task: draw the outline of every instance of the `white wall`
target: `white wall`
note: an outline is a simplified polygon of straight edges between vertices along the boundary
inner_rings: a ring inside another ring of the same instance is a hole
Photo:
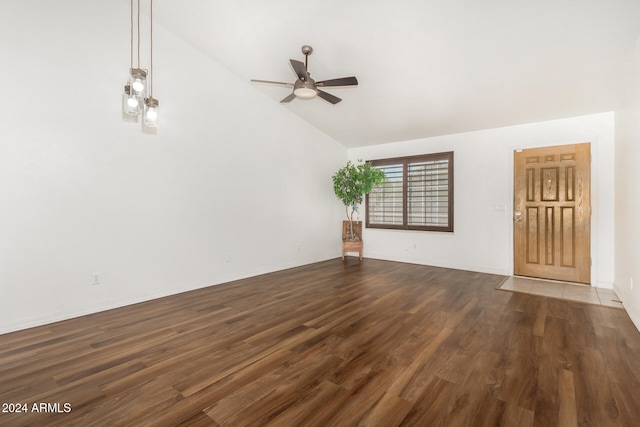
[[[512,222],[513,200],[513,151],[517,149],[592,142],[592,258],[592,285],[612,288],[613,278],[613,190],[614,117],[612,112],[587,116],[402,142],[349,149],[349,158],[366,160],[449,151],[454,151],[454,233],[368,229],[364,230],[365,255],[369,257],[499,274],[513,274],[513,241]]]
[[[627,67],[622,78],[623,95],[621,106],[616,112],[615,177],[616,181],[615,252],[616,259],[615,274],[615,290],[635,324],[640,329],[640,229],[639,221],[640,213],[640,169],[637,164],[640,159],[640,38],[639,36],[635,51],[631,53]]]
[[[142,133],[139,124],[124,123],[121,116],[121,93],[129,68],[129,2],[95,1],[38,1],[4,0],[0,3],[0,82],[0,333],[6,332],[274,270],[339,256],[339,229],[342,209],[332,193],[331,174],[346,162],[346,149],[185,43],[156,24],[154,42],[154,96],[160,100],[160,126],[156,135]],[[93,273],[100,273],[102,284],[92,287]]]

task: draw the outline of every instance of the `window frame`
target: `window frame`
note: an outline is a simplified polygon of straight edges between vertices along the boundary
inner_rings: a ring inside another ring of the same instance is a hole
[[[369,194],[366,195],[366,202],[365,228],[392,229],[422,231],[454,232],[454,151],[445,152],[381,159],[367,161],[374,167],[402,164],[402,210],[403,224],[372,224],[369,217],[370,209],[370,204]],[[408,175],[409,165],[413,163],[431,162],[441,160],[448,160],[448,194],[448,213],[447,226],[420,225],[408,225]]]

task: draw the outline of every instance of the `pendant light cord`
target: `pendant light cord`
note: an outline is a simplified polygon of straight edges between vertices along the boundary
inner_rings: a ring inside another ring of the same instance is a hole
[[[140,4],[139,0],[137,0],[137,67],[135,68],[140,68]]]
[[[133,0],[130,0],[130,69],[134,68],[133,67]]]
[[[150,0],[150,58],[149,81],[149,93],[151,98],[153,98],[153,41],[153,0]]]

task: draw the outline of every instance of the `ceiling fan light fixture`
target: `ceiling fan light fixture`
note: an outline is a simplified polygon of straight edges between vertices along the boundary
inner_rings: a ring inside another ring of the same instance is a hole
[[[309,77],[306,78],[308,79],[304,81],[300,80],[297,80],[294,85],[294,89],[293,92],[295,96],[301,99],[311,99],[317,96],[318,92],[315,81]]]
[[[294,89],[294,93],[298,98],[305,99],[311,99],[317,96],[317,90],[310,88],[305,87],[302,87]]]

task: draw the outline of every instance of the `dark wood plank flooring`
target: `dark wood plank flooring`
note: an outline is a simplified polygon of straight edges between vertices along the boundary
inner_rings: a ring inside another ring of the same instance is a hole
[[[414,425],[419,426],[634,426],[640,421],[640,334],[623,310],[496,290],[502,276],[366,259],[361,263],[349,257],[344,264],[338,259],[212,287],[0,336],[0,401],[8,411],[12,404],[27,404],[27,413],[0,413],[0,425],[116,426],[120,425],[257,426],[265,425],[286,426]]]

